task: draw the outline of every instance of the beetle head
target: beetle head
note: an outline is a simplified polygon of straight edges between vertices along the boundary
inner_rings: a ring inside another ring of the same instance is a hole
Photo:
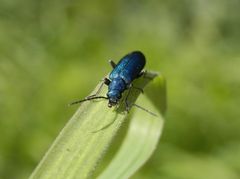
[[[108,95],[109,102],[108,105],[108,107],[112,108],[110,107],[114,106],[118,104],[120,99],[121,99],[121,94],[117,93],[114,94],[116,95],[110,95],[112,96]]]

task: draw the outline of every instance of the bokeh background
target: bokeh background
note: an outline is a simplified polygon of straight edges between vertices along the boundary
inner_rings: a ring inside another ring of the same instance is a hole
[[[159,0],[140,1],[132,0],[115,1],[47,0],[0,0],[0,149],[0,179],[22,179],[28,177],[64,125],[73,114],[77,107],[67,108],[67,104],[73,100],[85,97],[95,86],[101,78],[111,70],[107,59],[117,60],[127,53],[136,50],[142,50],[147,58],[147,69],[160,71],[166,76],[168,84],[168,109],[164,132],[159,146],[152,157],[142,169],[135,174],[132,178],[141,179],[157,178],[168,179],[240,179],[240,38],[240,0],[180,0],[171,0],[167,1]]]

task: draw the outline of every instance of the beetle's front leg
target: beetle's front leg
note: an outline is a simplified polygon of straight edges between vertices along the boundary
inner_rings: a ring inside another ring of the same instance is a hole
[[[101,80],[102,82],[96,93],[92,95],[86,97],[86,99],[92,98],[93,97],[98,96],[98,95],[100,92],[104,84],[108,86],[111,82],[108,78],[103,78],[105,79]]]

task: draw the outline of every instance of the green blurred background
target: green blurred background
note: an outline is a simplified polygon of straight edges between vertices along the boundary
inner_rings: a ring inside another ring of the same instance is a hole
[[[156,178],[169,179],[235,179],[240,178],[240,74],[240,0],[234,0],[182,0],[156,1],[158,0],[140,1],[132,0],[118,1],[42,0],[0,0],[0,142],[0,179],[27,178],[64,125],[73,114],[77,107],[67,108],[66,105],[73,100],[85,97],[95,86],[101,78],[111,70],[107,60],[112,59],[117,60],[127,53],[136,50],[142,50],[147,58],[147,69],[160,71],[167,77],[168,87],[168,109],[164,132],[159,146],[152,157],[147,163],[133,178],[140,179]]]

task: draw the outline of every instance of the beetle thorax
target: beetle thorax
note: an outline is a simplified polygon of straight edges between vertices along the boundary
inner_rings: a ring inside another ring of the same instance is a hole
[[[118,78],[113,79],[109,85],[109,87],[107,95],[109,99],[109,103],[108,106],[110,107],[114,106],[118,103],[122,96],[123,91],[126,90],[126,85],[124,81],[123,82],[122,78],[118,77]]]

